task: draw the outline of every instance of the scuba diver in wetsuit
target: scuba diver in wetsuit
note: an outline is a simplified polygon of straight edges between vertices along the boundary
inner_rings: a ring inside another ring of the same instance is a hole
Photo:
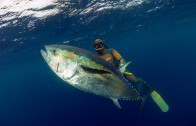
[[[151,96],[151,97],[158,106],[162,111],[163,112],[167,112],[169,108],[169,106],[167,104],[157,91],[156,91],[146,83],[143,79],[139,78],[138,78],[132,73],[126,70],[123,73],[124,77],[129,81],[136,84],[136,88],[140,94],[144,95],[144,99],[141,105],[141,108],[139,109],[143,110],[143,107],[145,102],[149,95]],[[123,58],[116,50],[112,48],[108,48],[103,42],[101,39],[96,39],[94,42],[94,48],[96,51],[99,57],[103,58],[105,60],[110,63],[118,69],[125,64],[125,60]]]
[[[106,47],[101,39],[96,39],[94,42],[94,47],[99,57],[103,58],[105,60],[110,63],[117,68],[118,68],[123,65],[125,64],[125,60],[123,58],[115,49],[111,48],[106,48]],[[136,83],[137,85],[137,89],[140,93],[144,91],[144,87],[146,87],[147,91],[149,91],[153,89],[148,85],[147,84],[143,79],[139,78],[138,78],[132,73],[127,71],[123,73],[125,78],[133,83]]]

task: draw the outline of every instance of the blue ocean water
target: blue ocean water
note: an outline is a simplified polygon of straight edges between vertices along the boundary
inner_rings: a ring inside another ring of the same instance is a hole
[[[195,117],[196,109],[196,88],[195,84],[196,58],[195,56],[196,52],[196,8],[195,10],[196,2],[193,0],[167,0],[161,1],[153,0],[145,1],[141,4],[125,8],[116,8],[121,5],[124,7],[128,6],[129,2],[125,0],[119,1],[91,1],[85,0],[69,2],[61,0],[57,1],[62,5],[70,4],[68,9],[73,10],[77,9],[81,11],[91,5],[92,6],[101,3],[103,7],[111,6],[118,9],[108,9],[96,12],[96,11],[84,15],[77,13],[71,16],[66,7],[59,13],[41,20],[29,16],[21,18],[17,17],[18,22],[15,25],[11,24],[5,27],[0,27],[0,126],[72,126],[85,125],[85,126],[104,125],[118,126],[125,125],[151,126],[168,125],[181,125],[192,126],[196,125]],[[127,61],[132,61],[132,64],[127,68],[137,76],[142,78],[151,86],[161,94],[170,107],[167,113],[162,113],[150,97],[145,104],[143,114],[139,115],[140,101],[119,101],[123,109],[118,109],[111,100],[91,94],[86,93],[72,87],[65,83],[52,72],[40,54],[40,50],[47,44],[67,44],[80,47],[95,53],[93,46],[93,42],[96,38],[100,38],[104,40],[107,45],[118,50]],[[1,21],[0,24],[4,24],[11,21]],[[33,26],[29,27],[29,22],[33,22]],[[42,11],[52,8],[44,8]],[[0,15],[2,19],[6,15]]]

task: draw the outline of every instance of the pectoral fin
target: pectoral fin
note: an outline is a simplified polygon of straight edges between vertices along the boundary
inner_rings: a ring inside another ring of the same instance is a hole
[[[96,69],[87,67],[87,66],[80,65],[81,68],[86,72],[97,74],[111,74],[111,72],[103,70]]]
[[[112,100],[116,106],[120,109],[121,109],[121,107],[118,101],[118,99],[112,99]]]

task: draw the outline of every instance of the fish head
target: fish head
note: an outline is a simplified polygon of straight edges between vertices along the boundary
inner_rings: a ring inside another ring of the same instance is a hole
[[[45,51],[43,50],[41,50],[41,53],[43,57],[51,69],[59,76],[63,79],[65,80],[68,79],[73,76],[76,72],[78,66],[77,63],[77,55],[70,51],[69,51],[65,48],[61,48],[60,46],[52,45],[46,45],[45,47]]]

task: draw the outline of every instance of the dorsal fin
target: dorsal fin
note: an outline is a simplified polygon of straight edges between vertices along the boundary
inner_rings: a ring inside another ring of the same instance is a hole
[[[96,69],[87,67],[87,66],[80,65],[81,68],[86,72],[97,74],[111,74],[111,72],[103,70]]]
[[[126,63],[118,68],[121,73],[123,73],[126,69],[126,67],[132,62],[130,61]]]

